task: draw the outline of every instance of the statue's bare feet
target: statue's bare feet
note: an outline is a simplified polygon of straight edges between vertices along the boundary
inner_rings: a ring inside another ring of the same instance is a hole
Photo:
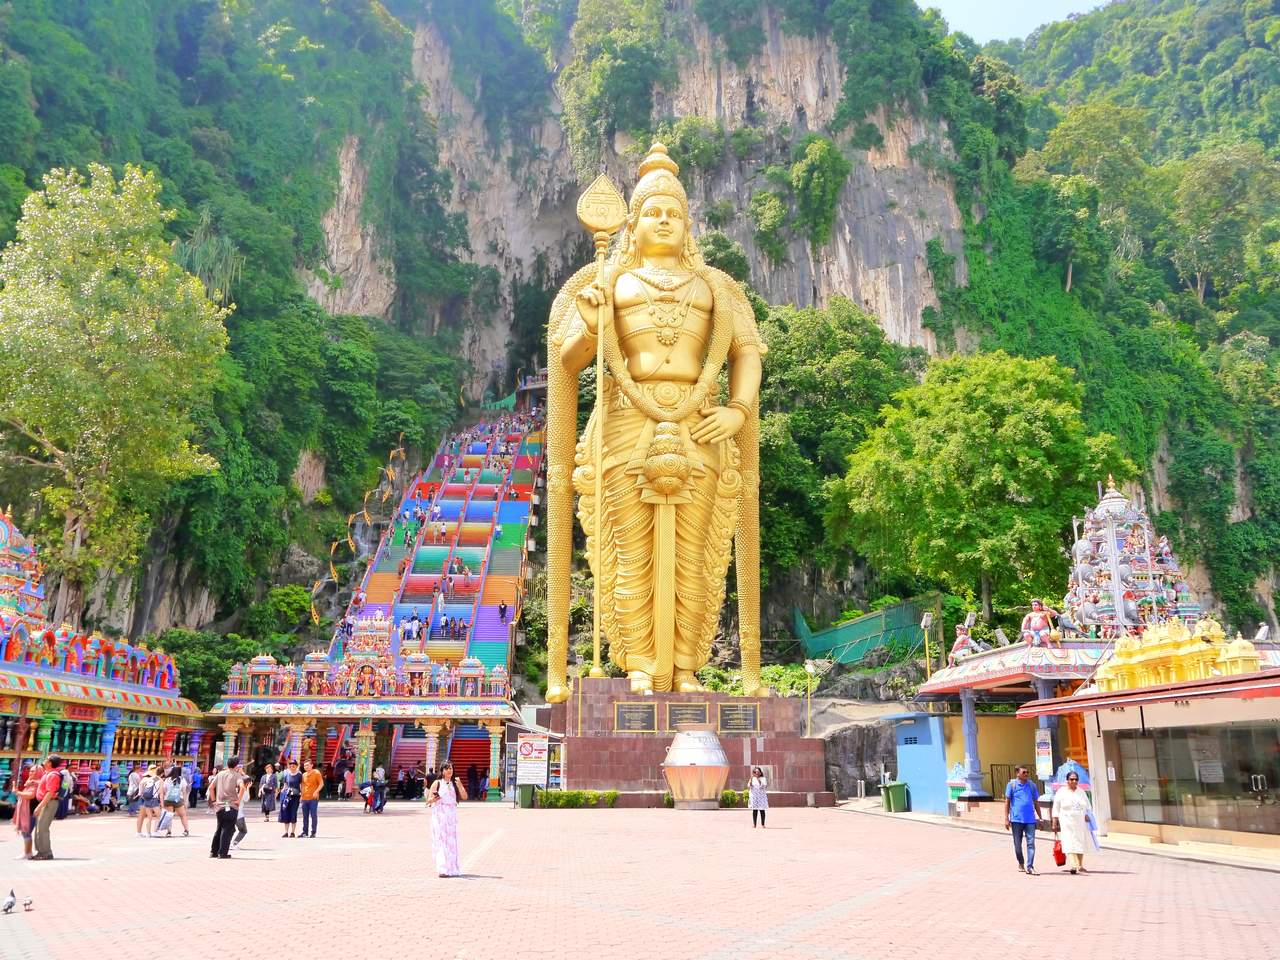
[[[549,682],[546,693],[547,703],[559,703],[567,701],[571,692],[565,684],[553,682]]]
[[[682,693],[705,692],[707,688],[700,684],[693,672],[682,670],[676,670],[673,679],[673,691]]]
[[[744,696],[755,698],[766,698],[772,696],[772,689],[765,684],[761,683],[753,688],[744,688]]]
[[[630,686],[631,693],[652,693],[653,685],[652,679],[648,674],[641,671],[633,671],[629,672]]]

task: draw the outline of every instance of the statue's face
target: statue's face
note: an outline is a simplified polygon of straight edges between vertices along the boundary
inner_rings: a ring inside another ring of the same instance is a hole
[[[635,228],[635,239],[640,256],[653,255],[679,255],[684,249],[687,226],[683,205],[679,199],[673,196],[658,194],[648,198],[640,209]]]

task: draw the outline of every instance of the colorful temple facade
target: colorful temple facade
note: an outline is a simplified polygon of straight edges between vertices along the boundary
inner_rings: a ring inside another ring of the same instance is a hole
[[[463,777],[471,766],[487,774],[491,800],[499,795],[504,724],[517,715],[508,682],[517,622],[525,591],[527,542],[541,461],[542,433],[536,414],[492,411],[491,420],[454,435],[441,444],[428,468],[412,479],[328,647],[306,655],[300,663],[280,663],[266,655],[232,668],[223,696],[210,713],[222,726],[221,756],[315,758],[328,777],[348,763],[361,783],[380,765],[392,776],[401,768],[437,769],[448,758]]]
[[[83,783],[93,770],[115,774],[129,765],[173,757],[181,762],[198,762],[207,749],[201,712],[181,695],[177,665],[164,651],[94,633],[87,634],[48,621],[41,564],[34,544],[21,533],[8,515],[0,512],[0,785],[8,781],[10,774],[52,752],[61,755]]]
[[[934,673],[918,690],[918,701],[960,701],[965,759],[949,778],[962,786],[956,799],[970,801],[988,798],[1003,787],[1004,762],[985,770],[979,747],[979,701],[1025,704],[1029,701],[1056,701],[1081,689],[1126,682],[1130,675],[1173,678],[1191,669],[1203,676],[1218,677],[1253,664],[1280,668],[1280,650],[1274,642],[1228,644],[1218,623],[1205,618],[1166,539],[1156,535],[1144,506],[1120,492],[1110,479],[1096,506],[1072,522],[1075,532],[1068,589],[1059,608],[1037,601],[1023,620],[1018,640],[989,648],[971,639],[966,625],[959,625],[947,667]],[[1081,712],[1068,710],[1045,710],[1034,714],[1040,729],[1049,731],[1053,769],[1066,760],[1086,767],[1090,749]],[[1182,652],[1195,649],[1196,657],[1183,662]],[[1130,651],[1146,651],[1130,662]],[[1019,763],[1032,759],[1019,753]]]

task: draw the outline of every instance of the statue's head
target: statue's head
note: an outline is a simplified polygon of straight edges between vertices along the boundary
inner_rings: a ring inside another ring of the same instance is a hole
[[[683,266],[690,268],[700,265],[701,260],[690,230],[687,193],[678,178],[679,166],[670,158],[666,146],[655,141],[639,167],[640,178],[632,194],[627,222],[621,241],[619,260],[626,266],[636,265],[644,255],[679,256]]]

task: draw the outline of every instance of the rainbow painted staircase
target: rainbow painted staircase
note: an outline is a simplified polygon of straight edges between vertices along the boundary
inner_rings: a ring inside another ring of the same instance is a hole
[[[496,666],[510,671],[514,626],[523,603],[528,532],[535,479],[542,465],[543,435],[540,427],[522,430],[491,427],[458,433],[443,440],[429,467],[410,481],[390,529],[385,532],[361,585],[365,603],[351,611],[358,621],[381,614],[398,627],[416,612],[427,626],[425,644],[402,650],[399,629],[391,629],[391,648],[397,670],[409,653],[424,652],[435,662],[453,665],[466,659],[480,662],[488,675]],[[490,765],[489,733],[477,724],[459,724],[452,733],[447,754],[462,777],[473,763],[481,771]],[[424,731],[405,725],[394,733],[389,770],[421,763],[427,754]],[[442,626],[446,618],[459,619],[471,626],[464,640],[449,635]],[[434,519],[421,524],[410,519],[418,508]],[[341,661],[341,643],[335,638],[329,659]],[[443,591],[443,603],[432,604],[436,587]]]

